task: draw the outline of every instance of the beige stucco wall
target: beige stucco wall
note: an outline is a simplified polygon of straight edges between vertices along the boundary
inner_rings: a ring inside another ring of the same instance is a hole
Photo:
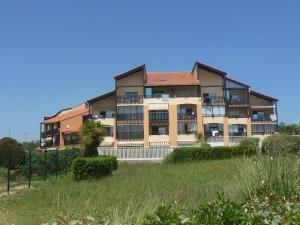
[[[64,147],[64,143],[63,134],[64,132],[68,132],[68,130],[69,128],[71,132],[72,127],[81,127],[83,123],[83,120],[82,115],[79,115],[62,121],[60,123],[60,148]]]
[[[204,93],[216,93],[216,96],[224,96],[224,91],[222,87],[201,87],[201,95],[203,96]]]
[[[250,95],[250,102],[251,106],[273,106],[274,104],[274,102],[267,101],[266,99],[262,98],[260,98],[251,94]]]
[[[169,141],[169,135],[149,135],[149,142],[164,142]]]
[[[203,117],[203,124],[218,123],[219,123],[223,124],[224,120],[224,117]]]
[[[228,118],[228,122],[229,126],[231,124],[242,124],[246,125],[248,124],[248,120],[250,119],[246,118]]]
[[[108,110],[115,111],[116,103],[116,96],[114,95],[108,97],[98,101],[92,104],[91,105],[91,109],[97,112],[102,111]]]
[[[138,92],[138,95],[144,95],[144,71],[142,70],[139,71],[125,77],[117,80],[117,94],[118,96],[126,94],[124,93],[126,92]]]
[[[192,134],[188,134],[184,135],[180,134],[179,136],[178,134],[178,141],[196,141],[197,140],[196,135]]]
[[[177,105],[170,105],[169,108],[169,128],[170,142],[170,146],[172,147],[176,147],[177,145],[177,113]]]
[[[116,122],[116,119],[114,118],[99,118],[94,121],[99,122],[103,125],[110,126],[113,126],[111,127],[115,126]]]
[[[198,67],[197,71],[197,75],[198,79],[199,80],[201,85],[223,85],[223,78],[219,75],[215,73],[208,71],[202,68]]]

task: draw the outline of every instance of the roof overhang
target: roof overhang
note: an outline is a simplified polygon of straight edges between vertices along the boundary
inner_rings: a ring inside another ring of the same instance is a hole
[[[227,73],[223,71],[210,66],[205,64],[198,61],[196,61],[192,70],[192,72],[195,70],[196,66],[197,66],[206,70],[210,72],[216,73],[217,74],[223,77],[224,77],[228,74]]]
[[[143,64],[141,65],[136,67],[123,73],[116,76],[113,78],[116,80],[126,77],[132,74],[133,73],[140,71],[140,70],[144,70],[144,73],[146,73],[146,69],[145,64]]]
[[[92,104],[96,102],[111,96],[116,94],[116,90],[114,90],[110,92],[104,94],[91,99],[87,101],[89,104]]]
[[[264,94],[251,90],[250,89],[250,94],[258,97],[263,98],[269,101],[273,101],[277,102],[279,100],[270,96],[268,96]]]

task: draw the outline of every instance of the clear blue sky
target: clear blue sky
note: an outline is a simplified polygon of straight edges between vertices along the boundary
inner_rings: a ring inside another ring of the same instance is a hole
[[[219,1],[174,1],[153,1],[128,1],[77,1],[73,0],[29,1],[0,1],[0,138],[9,134],[6,130],[10,127],[12,137],[24,141],[24,132],[28,132],[28,140],[39,139],[39,123],[44,116],[56,113],[59,109],[77,104],[114,88],[113,76],[145,62],[148,71],[190,71],[195,61],[200,60],[208,64],[224,70],[237,79],[251,85],[253,89],[279,98],[279,120],[289,123],[300,122],[300,1],[294,1]]]

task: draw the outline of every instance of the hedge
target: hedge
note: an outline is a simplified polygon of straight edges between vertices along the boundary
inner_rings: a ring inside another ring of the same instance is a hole
[[[254,141],[250,141],[248,140],[246,141],[241,143],[241,145],[237,146],[226,146],[212,147],[208,146],[198,147],[183,147],[174,149],[174,150],[168,157],[167,161],[172,162],[176,162],[192,160],[218,159],[224,159],[228,158],[241,156],[246,155],[252,155],[257,153],[258,151],[258,145],[254,144]]]
[[[73,160],[72,164],[72,168],[73,176],[74,180],[83,180],[96,178],[100,178],[108,175],[118,168],[118,165],[117,160],[115,156],[99,156],[95,157],[87,157],[85,158],[81,157],[74,160]]]

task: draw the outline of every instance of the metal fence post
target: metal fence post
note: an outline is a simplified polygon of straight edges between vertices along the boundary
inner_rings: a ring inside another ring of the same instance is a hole
[[[47,177],[47,149],[45,149],[44,154],[44,181],[46,181]]]
[[[7,193],[9,196],[10,188],[10,174],[11,160],[11,151],[12,150],[8,149],[8,163],[7,167],[8,165],[8,169],[7,174],[8,172],[7,177]]]
[[[58,176],[58,172],[59,166],[58,163],[59,165],[58,152],[58,148],[56,148],[56,180]]]
[[[68,148],[66,148],[65,151],[65,161],[66,171],[66,175],[68,172]]]
[[[28,176],[29,174],[28,179],[28,185],[30,189],[31,187],[31,183],[32,169],[32,161],[31,163],[32,159],[32,149],[30,149],[29,152],[29,171],[27,172],[29,172]]]

